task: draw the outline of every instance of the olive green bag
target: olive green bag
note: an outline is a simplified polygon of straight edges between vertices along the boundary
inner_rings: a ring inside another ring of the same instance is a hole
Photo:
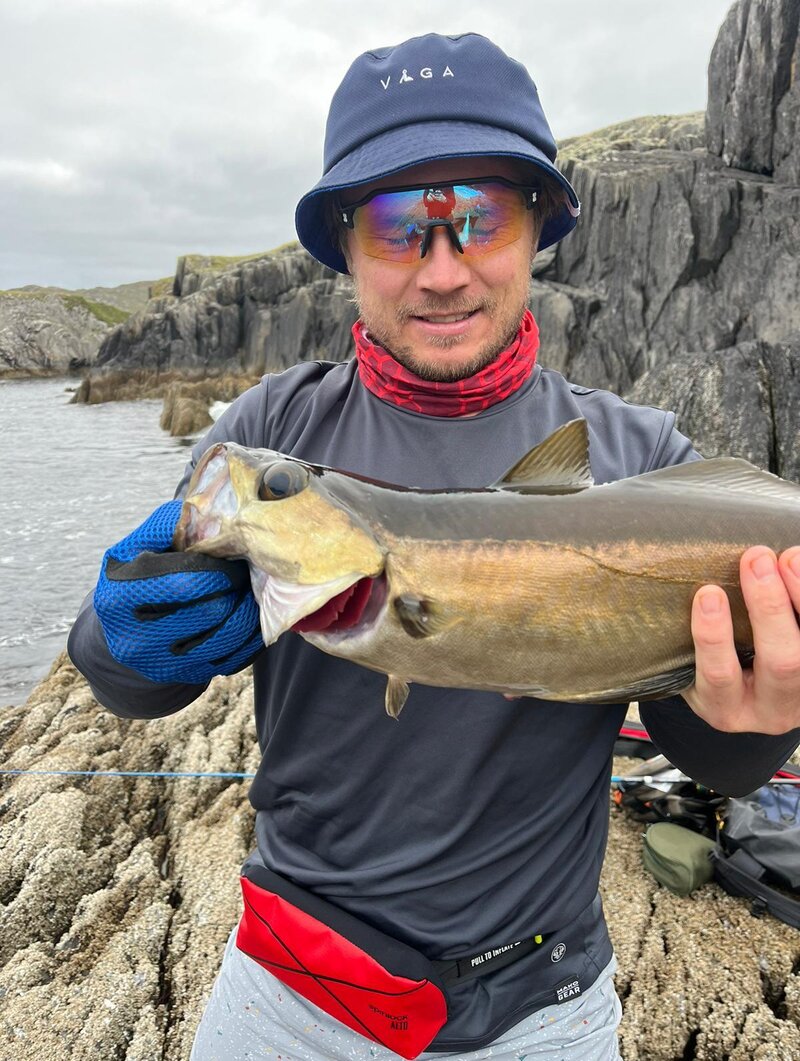
[[[644,836],[643,853],[644,865],[657,880],[675,894],[682,896],[688,895],[699,886],[711,880],[713,876],[713,866],[709,853],[715,849],[715,841],[696,832],[671,823],[660,822],[650,825]]]

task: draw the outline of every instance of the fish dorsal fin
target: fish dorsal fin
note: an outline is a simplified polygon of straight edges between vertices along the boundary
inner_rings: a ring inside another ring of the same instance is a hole
[[[571,421],[559,428],[541,443],[533,448],[496,483],[494,487],[529,493],[569,493],[582,490],[593,485],[589,456],[588,428],[585,419],[580,418]]]
[[[800,485],[763,470],[741,458],[720,457],[678,464],[608,484],[603,489],[626,489],[632,486],[644,488],[673,489],[683,494],[690,490],[702,490],[705,495],[718,490],[728,496],[732,493],[746,493],[751,501],[756,498],[800,505]]]

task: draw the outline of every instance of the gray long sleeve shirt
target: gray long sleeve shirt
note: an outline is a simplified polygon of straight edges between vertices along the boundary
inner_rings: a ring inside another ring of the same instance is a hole
[[[382,709],[386,677],[319,651],[291,632],[258,657],[254,665],[255,712],[262,761],[249,795],[257,814],[255,859],[435,959],[459,957],[538,933],[552,934],[567,945],[566,956],[556,965],[548,949],[450,990],[449,1020],[431,1049],[473,1049],[494,1039],[524,1015],[555,1000],[554,987],[568,976],[579,977],[583,991],[612,956],[597,891],[607,838],[609,777],[613,745],[627,705],[594,706],[525,699],[509,702],[498,694],[414,685],[398,724]],[[270,449],[381,480],[422,488],[481,487],[493,483],[525,453],[565,422],[583,416],[589,427],[592,472],[598,484],[699,458],[675,427],[673,414],[629,404],[607,392],[579,387],[538,366],[521,390],[474,417],[440,418],[411,412],[377,398],[361,385],[353,362],[310,362],[268,377],[236,401],[198,444],[176,493],[182,495],[194,464],[209,445],[221,440]],[[720,793],[741,794],[760,786],[788,757],[800,739],[800,730],[779,737],[715,732],[678,697],[643,705],[642,717],[655,743],[673,763]],[[69,638],[69,652],[102,703],[123,717],[155,718],[178,710],[196,697],[203,687],[152,683],[112,660],[91,605],[84,607]]]

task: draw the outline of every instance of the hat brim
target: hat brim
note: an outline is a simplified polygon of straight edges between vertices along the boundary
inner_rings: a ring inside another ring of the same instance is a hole
[[[580,203],[572,186],[545,154],[524,138],[512,132],[476,122],[450,121],[430,121],[393,129],[368,140],[336,163],[298,203],[295,216],[296,229],[301,244],[320,262],[341,273],[349,273],[345,260],[330,231],[329,199],[333,192],[371,182],[420,163],[449,158],[483,156],[500,156],[520,159],[541,169],[565,189],[565,202],[560,212],[544,223],[537,249],[542,250],[560,240],[575,227],[580,210]]]

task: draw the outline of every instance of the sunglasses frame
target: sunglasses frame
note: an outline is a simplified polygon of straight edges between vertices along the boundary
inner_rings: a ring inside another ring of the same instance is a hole
[[[376,189],[357,202],[345,207],[341,202],[337,203],[342,222],[351,230],[355,229],[354,216],[355,210],[365,205],[378,196],[394,192],[435,190],[463,185],[500,184],[520,191],[527,210],[531,210],[537,202],[540,186],[521,184],[498,176],[456,180],[424,185],[416,184]],[[454,248],[463,255],[465,252],[452,221],[448,219],[432,219],[426,226],[425,231],[420,247],[420,259],[424,258],[429,248],[433,232],[436,227],[444,227]],[[393,264],[404,264],[398,261]]]
[[[452,188],[461,185],[468,185],[472,186],[490,183],[498,183],[518,190],[523,193],[526,209],[531,210],[537,202],[540,186],[517,183],[498,176],[476,178],[468,178],[436,183],[393,186],[374,190],[355,203],[345,206],[341,202],[337,203],[341,219],[347,228],[354,229],[354,222],[353,215],[356,209],[367,204],[375,197],[389,193],[407,191],[423,191],[431,189]]]

